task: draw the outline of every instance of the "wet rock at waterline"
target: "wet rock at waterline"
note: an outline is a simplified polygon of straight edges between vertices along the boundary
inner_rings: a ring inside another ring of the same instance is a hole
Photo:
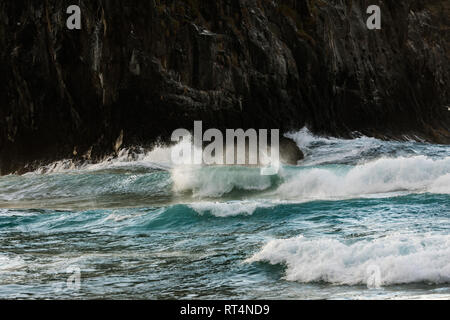
[[[280,138],[280,159],[282,163],[292,165],[297,165],[299,161],[303,160],[304,159],[304,155],[302,151],[293,140],[285,137]]]

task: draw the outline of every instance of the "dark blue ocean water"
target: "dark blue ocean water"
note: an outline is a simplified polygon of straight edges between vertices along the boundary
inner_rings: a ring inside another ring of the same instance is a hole
[[[63,161],[22,176],[14,175],[0,177],[0,298],[108,298],[143,299],[196,298],[291,299],[450,298],[450,147],[416,142],[386,142],[365,137],[349,140],[315,137],[305,130],[291,134],[306,154],[306,159],[296,167],[283,167],[277,176],[261,176],[257,168],[229,167],[178,167],[170,164],[170,150],[162,148],[132,156],[127,152],[98,164],[75,164]],[[75,286],[73,275],[79,276]]]

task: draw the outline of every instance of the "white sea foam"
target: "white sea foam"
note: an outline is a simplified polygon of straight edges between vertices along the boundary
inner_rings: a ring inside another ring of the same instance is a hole
[[[21,217],[32,216],[37,215],[35,214],[37,213],[24,210],[23,211],[15,209],[5,209],[1,208],[0,211],[0,218],[9,217]],[[1,200],[1,196],[0,198]]]
[[[272,206],[272,204],[266,202],[256,201],[231,201],[229,202],[200,202],[189,204],[190,209],[191,208],[201,215],[209,213],[217,217],[229,217],[241,215],[251,215],[259,208],[267,208]]]
[[[318,199],[343,199],[372,196],[427,192],[447,194],[450,192],[450,161],[448,147],[419,144],[412,142],[388,142],[366,137],[361,137],[350,140],[315,136],[305,128],[298,132],[287,134],[290,138],[294,139],[307,156],[300,166],[286,170],[281,167],[278,180],[284,180],[275,192],[263,194],[272,200],[285,200],[302,202]],[[140,167],[162,169],[170,172],[175,192],[191,192],[195,198],[210,198],[221,197],[235,190],[254,191],[266,191],[274,186],[275,177],[261,176],[258,168],[229,167],[223,166],[207,167],[184,165],[174,165],[171,160],[173,148],[167,147],[157,147],[152,150],[121,150],[116,157],[109,157],[98,163],[76,164],[69,160],[60,161],[48,166],[41,168],[34,173],[61,173],[69,171],[82,172],[108,169]],[[399,156],[395,152],[402,148],[406,150],[408,156]],[[129,182],[133,182],[132,177],[123,182],[123,190],[128,187]],[[29,194],[31,186],[18,193]],[[3,198],[9,200],[7,193]],[[333,166],[325,165],[332,162]]]
[[[290,138],[296,142],[299,147],[307,156],[304,162],[311,164],[313,163],[317,164],[323,162],[330,162],[334,160],[340,160],[349,156],[356,156],[362,152],[381,145],[387,143],[378,139],[363,136],[353,139],[344,139],[332,137],[317,136],[310,132],[308,128],[304,128],[299,131],[286,134],[286,137]]]
[[[320,199],[324,200],[343,199],[381,195],[388,197],[399,193],[403,194],[428,192],[433,193],[450,193],[450,157],[435,160],[424,156],[416,156],[414,157],[383,158],[353,166],[342,165],[314,167],[301,167],[286,169],[281,169],[279,174],[283,182],[275,191],[266,192],[265,196],[273,200],[307,201]],[[195,197],[220,197],[234,190],[251,190],[262,191],[267,190],[274,185],[273,177],[261,176],[258,170],[253,168],[223,167],[206,167],[175,167],[171,172],[175,192],[192,191]]]
[[[301,149],[304,149],[310,147],[313,143],[317,143],[321,142],[324,143],[328,143],[340,140],[340,139],[335,138],[331,137],[323,137],[312,134],[309,129],[305,127],[300,130],[296,132],[291,132],[285,135],[289,138],[293,139]]]
[[[328,238],[310,239],[301,236],[289,239],[273,240],[268,243],[257,253],[245,262],[251,263],[256,262],[268,262],[272,264],[282,264],[287,266],[285,280],[305,283],[314,282],[326,282],[338,285],[367,285],[374,269],[379,270],[379,284],[383,286],[397,284],[415,283],[422,282],[436,284],[450,283],[450,235],[392,235],[372,240],[365,240],[350,244],[346,244],[335,239]]]
[[[373,194],[389,193],[398,191],[421,192],[448,193],[450,189],[450,181],[448,177],[450,172],[450,157],[438,160],[434,160],[424,156],[418,156],[407,158],[403,157],[397,158],[383,158],[348,168],[336,167],[309,168],[301,170],[294,175],[286,178],[286,182],[281,185],[276,192],[277,196],[288,199],[295,199],[299,200],[316,199],[350,198]]]
[[[104,221],[110,221],[119,222],[133,218],[134,218],[139,215],[135,214],[123,214],[111,213],[106,217]]]
[[[429,192],[439,194],[450,194],[450,173],[436,179],[431,185],[429,189]]]
[[[440,153],[441,157],[417,156],[417,152],[423,150],[425,154],[437,152],[434,145],[418,145],[413,142],[388,142],[363,136],[352,140],[315,136],[308,129],[304,128],[298,132],[288,134],[307,155],[301,166],[291,170],[280,169],[279,175],[284,181],[277,191],[265,196],[278,200],[306,201],[318,199],[337,199],[383,195],[387,197],[397,194],[428,192],[435,193],[449,193],[450,186],[449,178],[445,176],[450,174],[450,157],[442,157],[448,153],[443,146],[437,149]],[[245,190],[268,190],[274,182],[268,177],[259,177],[257,171],[247,168],[240,171],[225,167],[217,167],[208,171],[203,168],[183,167],[178,166],[171,171],[175,191],[182,191],[190,190],[198,197],[219,197],[236,189]],[[406,149],[409,156],[382,156],[383,153],[396,152],[402,148]],[[345,165],[317,166],[324,163],[338,163],[346,158],[351,164]],[[372,155],[368,160],[363,157],[367,154]]]
[[[228,167],[206,167],[182,166],[178,166],[171,171],[174,184],[174,191],[179,192],[192,191],[194,196],[199,198],[206,197],[219,197],[234,190],[261,191],[270,187],[272,183],[270,176],[261,176],[258,168]]]
[[[6,273],[16,271],[25,267],[26,267],[26,263],[21,258],[17,257],[9,257],[4,255],[0,255],[0,275],[1,277],[2,273]]]

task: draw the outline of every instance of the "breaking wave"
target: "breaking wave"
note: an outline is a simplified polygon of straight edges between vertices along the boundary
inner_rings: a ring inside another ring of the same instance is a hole
[[[0,183],[0,200],[10,201],[58,198],[82,197],[79,201],[97,197],[116,197],[120,194],[141,199],[161,196],[179,199],[191,197],[196,200],[221,199],[225,201],[232,199],[263,199],[271,201],[285,201],[302,202],[316,200],[336,200],[376,196],[387,197],[412,193],[450,194],[450,160],[448,146],[431,145],[417,142],[391,142],[365,137],[348,140],[313,136],[306,128],[299,132],[288,134],[305,151],[306,157],[298,166],[282,166],[277,175],[265,176],[260,174],[260,169],[255,167],[223,166],[202,166],[174,165],[171,161],[171,148],[157,147],[149,151],[141,149],[123,150],[115,157],[110,157],[99,163],[89,163],[77,164],[68,160],[62,161],[43,167],[32,173],[21,176],[4,177]]]
[[[450,193],[450,157],[435,160],[425,156],[414,156],[416,157],[384,158],[353,166],[347,165],[335,165],[296,167],[286,167],[281,169],[277,176],[261,176],[259,170],[250,168],[226,167],[196,168],[181,167],[173,169],[171,174],[174,185],[174,190],[179,192],[190,191],[197,198],[220,197],[234,191],[266,191],[264,196],[272,199],[281,200],[306,201],[319,199],[323,200],[353,198],[384,194],[388,196],[395,192],[412,193]]]
[[[277,189],[276,194],[285,198],[298,200],[317,199],[350,198],[384,193],[401,192],[420,193],[424,192],[437,193],[448,193],[450,189],[450,181],[448,177],[450,172],[450,157],[438,160],[433,160],[423,155],[409,158],[383,158],[356,166],[340,166],[314,167],[305,169],[288,177],[286,182]]]
[[[316,282],[325,282],[340,285],[368,285],[375,272],[379,278],[379,285],[384,286],[398,284],[417,283],[421,282],[436,284],[450,283],[450,235],[409,235],[403,236],[393,235],[371,240],[364,240],[354,243],[347,244],[338,240],[329,238],[309,239],[302,236],[288,239],[273,240],[268,243],[257,253],[246,261],[247,263],[262,262],[267,262],[271,264],[281,264],[287,267],[285,276],[286,280],[305,283]]]

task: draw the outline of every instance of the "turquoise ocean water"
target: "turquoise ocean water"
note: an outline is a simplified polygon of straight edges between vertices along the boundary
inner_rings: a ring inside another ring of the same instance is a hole
[[[69,161],[62,161],[21,176],[15,175],[0,177],[0,298],[29,298],[222,299],[347,299],[450,298],[450,147],[417,142],[388,142],[365,137],[348,140],[313,136],[305,129],[290,135],[306,153],[306,159],[297,166],[283,166],[277,176],[261,176],[257,168],[233,167],[199,167],[175,166],[170,163],[170,149],[158,148],[150,152],[131,153],[124,150],[118,157],[95,164],[74,164]],[[68,286],[67,281],[75,269],[79,271],[79,287]]]

